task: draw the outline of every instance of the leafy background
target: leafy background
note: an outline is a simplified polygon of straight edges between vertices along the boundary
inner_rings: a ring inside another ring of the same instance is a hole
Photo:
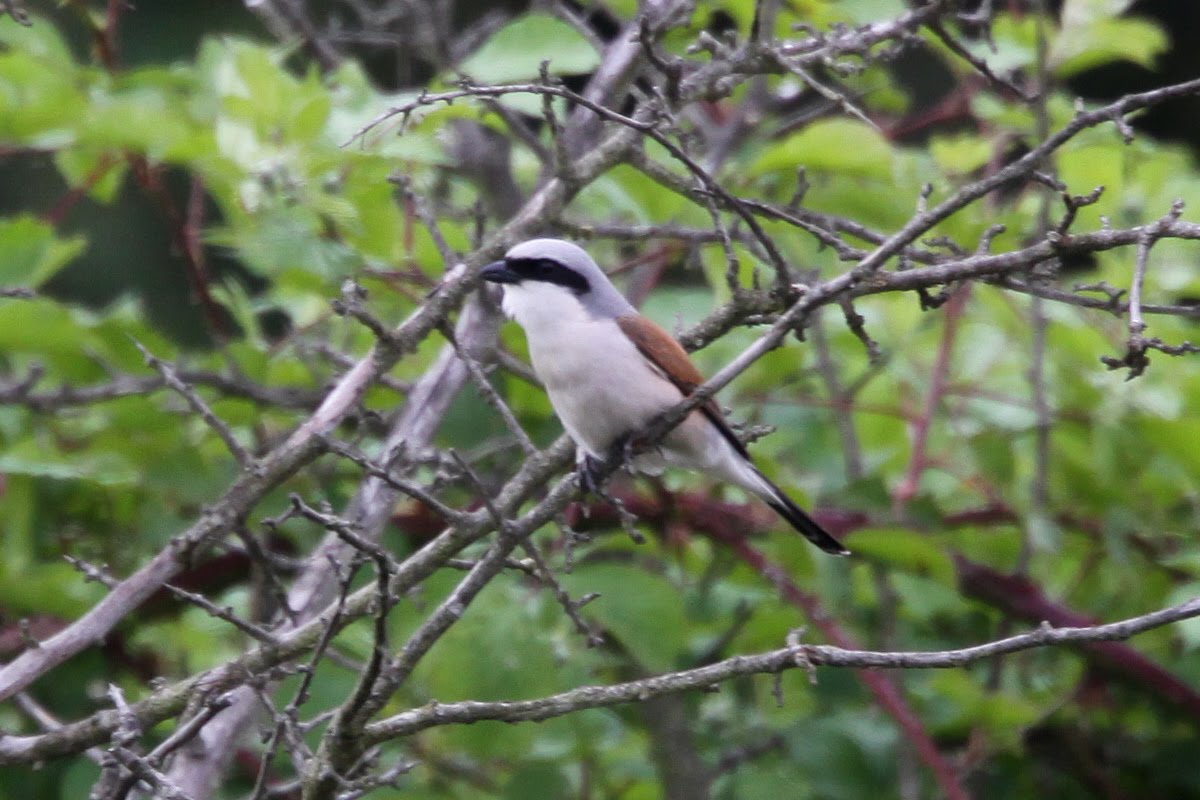
[[[0,299],[0,659],[43,637],[84,613],[106,592],[62,559],[68,554],[128,575],[190,523],[239,473],[222,441],[172,392],[139,390],[100,401],[33,402],[39,393],[154,376],[134,342],[194,376],[227,375],[284,392],[291,404],[262,402],[197,376],[201,393],[251,450],[279,441],[308,414],[339,373],[374,342],[370,330],[330,310],[347,277],[359,280],[378,319],[402,321],[446,269],[435,243],[392,178],[402,173],[456,251],[474,249],[480,187],[463,171],[449,131],[461,120],[507,129],[491,106],[468,101],[430,107],[352,139],[376,115],[465,74],[491,82],[536,80],[543,59],[556,75],[586,75],[601,59],[587,37],[553,14],[508,3],[490,34],[441,64],[351,42],[332,67],[298,45],[278,45],[239,4],[142,4],[122,11],[116,51],[106,45],[106,8],[86,3],[30,4],[31,27],[0,17],[0,286],[35,289],[34,299]],[[868,648],[938,650],[996,638],[1062,612],[1056,623],[1129,617],[1197,596],[1199,583],[1200,374],[1194,358],[1154,355],[1147,373],[1130,382],[1098,361],[1123,350],[1127,324],[1119,316],[1047,301],[1043,345],[1028,297],[977,283],[927,312],[910,296],[886,295],[856,304],[885,358],[875,364],[836,312],[758,364],[721,396],[734,419],[774,429],[752,448],[762,468],[844,535],[856,558],[826,559],[735,493],[690,474],[619,484],[648,540],[635,544],[602,513],[572,521],[595,534],[565,571],[562,532],[551,525],[537,535],[572,596],[600,592],[585,612],[605,633],[606,645],[588,649],[548,591],[516,572],[495,579],[387,707],[389,713],[431,701],[524,699],[779,647],[793,628],[827,641],[831,624]],[[805,206],[890,232],[906,223],[927,183],[934,202],[1073,119],[1078,91],[1095,99],[1187,76],[1189,42],[1152,3],[1070,0],[1040,15],[1024,3],[1001,3],[992,28],[996,48],[967,39],[996,72],[1034,73],[1043,34],[1050,92],[1043,112],[992,87],[932,36],[915,54],[839,79],[878,128],[845,114],[778,114],[738,140],[716,176],[735,194],[786,203],[806,170]],[[581,713],[534,725],[438,727],[391,746],[419,765],[383,797],[665,797],[669,764],[696,760],[716,798],[935,796],[939,791],[901,730],[852,671],[819,670],[815,686],[801,670],[781,675],[781,704],[768,677],[738,679],[717,692]],[[1162,671],[1142,674],[1089,651],[1038,651],[954,670],[893,675],[929,735],[978,797],[1200,797],[1194,754],[1200,722],[1200,625],[1188,622],[1140,636],[1131,651]],[[1052,168],[1076,195],[1106,187],[1096,203],[1080,209],[1075,229],[1126,228],[1162,217],[1176,198],[1200,206],[1193,102],[1141,119],[1131,144],[1110,124],[1085,131],[1056,152]],[[106,706],[109,681],[137,698],[156,677],[178,678],[222,663],[246,649],[246,636],[198,607],[156,596],[106,639],[36,684],[31,694],[58,717],[73,720]],[[685,330],[729,298],[721,245],[595,238],[588,249],[650,291],[644,310],[670,329]],[[624,165],[593,181],[567,209],[567,235],[596,224],[712,227],[709,211]],[[935,232],[971,244],[1000,222],[994,252],[1022,247],[1062,206],[1032,183],[966,207]],[[268,534],[258,521],[286,509],[290,492],[344,506],[361,477],[351,464],[321,461],[279,486],[257,507],[250,526],[283,555],[313,549],[323,531],[295,520]],[[490,486],[520,457],[495,410],[468,389],[448,412],[435,444],[459,451]],[[179,583],[253,618],[262,593],[247,557],[232,546],[196,559]],[[3,798],[85,797],[100,768],[81,757],[0,770]],[[1151,302],[1191,304],[1200,294],[1195,244],[1165,240],[1153,249],[1144,293]],[[433,336],[367,395],[354,435],[368,446],[443,345]],[[804,0],[779,14],[776,35],[793,36],[792,25],[869,24],[904,12],[901,2]],[[559,431],[542,390],[503,369],[491,378],[539,445]],[[707,25],[748,31],[753,2],[704,2],[662,45],[679,56]],[[783,223],[765,224],[788,262],[828,278],[845,269],[834,252]],[[388,617],[394,641],[402,641],[461,577],[442,569]],[[723,511],[808,599],[799,607],[719,537]],[[1064,268],[1059,282],[1129,284],[1135,253],[1121,248]],[[355,671],[322,662],[304,716],[339,706],[354,686]],[[431,535],[418,506],[399,506],[384,543],[401,558]],[[757,335],[741,327],[695,354],[704,373],[716,372]],[[244,797],[253,784],[259,742],[247,738],[221,796]],[[527,194],[544,175],[538,154],[516,143],[510,160],[517,190]],[[350,661],[371,655],[370,620],[352,625],[336,642]],[[1195,319],[1154,315],[1150,332],[1174,343],[1195,335]],[[0,706],[0,732],[33,732],[37,727],[12,703]],[[541,99],[515,96],[507,106],[539,122]],[[744,284],[770,268],[740,246]],[[1029,372],[1040,361],[1047,412],[1039,414]],[[450,481],[443,496],[465,506],[473,491]],[[523,359],[521,332],[506,326],[503,345]],[[616,21],[633,17],[634,2],[603,4]],[[1039,426],[1048,436],[1049,469],[1039,469]],[[457,31],[485,13],[462,3]],[[849,450],[838,414],[848,414],[857,444]],[[795,79],[770,77],[772,89],[801,91]],[[708,109],[725,113],[747,98],[741,93]],[[295,677],[277,689],[282,704],[295,692]],[[327,23],[338,7],[313,9]]]

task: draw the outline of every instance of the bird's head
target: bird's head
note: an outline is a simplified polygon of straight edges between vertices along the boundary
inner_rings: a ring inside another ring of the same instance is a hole
[[[557,239],[534,239],[516,245],[507,252],[503,260],[488,265],[481,272],[482,279],[502,285],[504,292],[504,311],[527,329],[554,323],[582,319],[612,319],[632,313],[633,309],[587,252],[573,243]]]

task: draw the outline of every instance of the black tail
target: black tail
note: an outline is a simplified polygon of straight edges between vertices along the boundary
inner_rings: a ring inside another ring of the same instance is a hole
[[[765,484],[770,487],[771,495],[764,498],[765,502],[793,527],[798,532],[823,551],[836,555],[849,555],[851,552],[826,531],[802,509],[798,506],[780,489],[759,473],[757,474]]]

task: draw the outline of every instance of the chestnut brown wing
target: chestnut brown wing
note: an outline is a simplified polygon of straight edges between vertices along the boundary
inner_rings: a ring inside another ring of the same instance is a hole
[[[652,366],[674,384],[683,395],[689,395],[705,380],[679,342],[665,330],[645,317],[632,315],[617,318],[617,324]],[[715,399],[710,399],[696,409],[709,419],[727,441],[744,457],[749,459],[748,452],[726,421]]]

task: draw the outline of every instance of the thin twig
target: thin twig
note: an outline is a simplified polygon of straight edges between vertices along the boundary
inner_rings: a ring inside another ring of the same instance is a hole
[[[134,344],[142,354],[147,364],[159,372],[166,384],[184,398],[188,404],[218,435],[239,464],[244,468],[250,466],[254,460],[252,455],[241,445],[227,423],[220,419],[199,394],[182,380],[171,365],[155,356],[141,343],[134,340]]]

